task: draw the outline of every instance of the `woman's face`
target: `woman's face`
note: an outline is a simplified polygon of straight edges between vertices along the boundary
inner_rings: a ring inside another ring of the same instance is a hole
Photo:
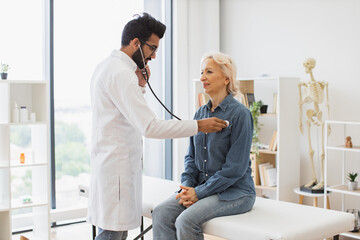
[[[229,82],[229,79],[225,76],[221,70],[220,66],[211,58],[206,60],[205,59],[203,66],[201,74],[201,80],[203,84],[204,91],[211,97],[221,93],[227,92],[226,87]]]

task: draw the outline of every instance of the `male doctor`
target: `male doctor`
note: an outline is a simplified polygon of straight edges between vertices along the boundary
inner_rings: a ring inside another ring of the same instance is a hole
[[[140,227],[142,206],[142,137],[162,139],[188,137],[194,135],[199,131],[204,132],[216,132],[227,126],[224,120],[216,118],[210,118],[199,120],[158,120],[155,115],[149,108],[146,103],[143,95],[146,82],[139,69],[143,69],[146,63],[156,57],[156,51],[167,27],[163,24],[145,12],[142,16],[138,15],[124,26],[122,35],[121,50],[113,50],[110,56],[100,63],[96,68],[92,76],[91,87],[92,122],[91,183],[87,221],[98,227],[98,234],[95,240],[112,239],[117,240],[126,239],[128,230]],[[151,70],[146,66],[149,76]]]

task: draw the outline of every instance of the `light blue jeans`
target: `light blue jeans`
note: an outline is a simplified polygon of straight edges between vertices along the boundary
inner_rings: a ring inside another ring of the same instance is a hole
[[[245,196],[235,200],[229,201],[220,200],[217,194],[215,194],[200,200],[188,208],[186,208],[178,203],[179,200],[176,200],[174,195],[157,206],[152,213],[153,235],[153,240],[199,240],[204,239],[202,228],[202,224],[213,218],[244,213],[250,211],[254,204],[255,200],[255,196]]]
[[[128,233],[128,231],[116,231],[106,230],[99,228],[98,229],[98,233],[95,238],[95,240],[126,240]]]

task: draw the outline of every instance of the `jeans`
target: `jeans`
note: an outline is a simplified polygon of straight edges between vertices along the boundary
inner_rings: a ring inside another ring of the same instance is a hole
[[[175,199],[175,195],[161,203],[155,208],[152,214],[153,232],[153,240],[199,240],[204,239],[202,231],[202,224],[213,218],[244,213],[250,211],[254,204],[255,200],[255,196],[244,196],[236,200],[228,201],[220,200],[217,194],[215,194],[200,200],[188,208],[186,208],[178,203],[179,200]]]
[[[98,229],[98,233],[96,236],[95,240],[126,240],[128,233],[128,231],[116,231],[106,230],[99,228]]]

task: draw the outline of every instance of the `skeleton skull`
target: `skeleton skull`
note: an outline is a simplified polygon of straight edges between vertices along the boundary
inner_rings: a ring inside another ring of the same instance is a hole
[[[308,58],[304,61],[303,65],[305,68],[306,73],[310,73],[313,68],[314,68],[316,64],[316,60],[313,58]]]

